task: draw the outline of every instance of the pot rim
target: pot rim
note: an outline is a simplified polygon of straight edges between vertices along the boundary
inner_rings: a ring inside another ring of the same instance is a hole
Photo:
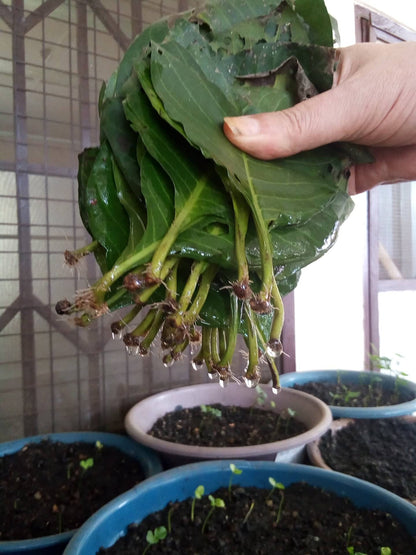
[[[387,418],[407,415],[416,411],[416,383],[411,381],[400,378],[401,386],[405,389],[412,391],[414,395],[414,399],[393,405],[384,405],[376,407],[352,407],[328,405],[329,406],[334,418]],[[300,385],[312,381],[326,381],[331,378],[333,379],[339,374],[347,378],[354,378],[354,383],[361,377],[368,377],[375,374],[380,377],[387,383],[394,383],[396,377],[380,372],[375,372],[368,370],[325,369],[327,370],[311,370],[286,373],[281,376],[281,385],[289,388],[296,384]]]
[[[159,456],[154,452],[145,446],[140,445],[127,435],[107,432],[81,431],[76,432],[64,432],[48,433],[36,435],[0,443],[0,457],[9,454],[13,454],[29,443],[37,443],[45,439],[50,439],[53,441],[60,441],[64,443],[71,443],[81,441],[88,443],[99,441],[104,444],[116,447],[135,458],[143,464],[143,469],[147,478],[162,471],[162,465]],[[78,529],[74,529],[69,531],[29,539],[0,541],[0,553],[27,553],[60,545],[66,544]]]
[[[334,492],[344,497],[348,497],[358,506],[380,509],[391,514],[403,524],[411,534],[416,535],[416,507],[412,505],[400,497],[374,484],[338,472],[296,463],[277,463],[269,461],[251,461],[234,459],[196,462],[173,468],[148,479],[104,506],[85,522],[71,540],[63,555],[79,555],[89,552],[94,548],[111,546],[126,531],[128,524],[141,521],[149,514],[162,508],[171,500],[181,500],[191,496],[198,485],[204,484],[206,494],[212,493],[222,485],[229,484],[230,464],[234,463],[243,472],[232,479],[235,485],[247,486],[270,487],[268,477],[273,474],[285,485],[299,481],[306,481],[312,485]],[[111,531],[111,523],[115,523],[116,529]],[[100,542],[99,546],[93,543]]]
[[[272,399],[279,399],[279,394],[299,401],[304,407],[309,406],[319,414],[319,420],[305,432],[287,439],[256,445],[232,447],[220,447],[189,445],[167,441],[151,436],[148,431],[156,420],[156,416],[146,430],[142,424],[144,416],[148,417],[149,410],[159,402],[166,406],[167,413],[180,403],[171,403],[172,409],[166,405],[168,399],[180,399],[184,393],[188,394],[192,393],[206,395],[209,403],[218,402],[227,397],[226,392],[239,387],[246,399],[252,398],[257,395],[255,390],[236,384],[229,384],[226,389],[222,389],[217,383],[209,383],[182,387],[164,391],[147,397],[132,407],[128,412],[125,418],[125,427],[128,434],[140,443],[164,454],[202,459],[237,458],[274,454],[301,446],[308,443],[321,436],[329,427],[332,421],[331,409],[324,403],[312,395],[289,388],[284,388],[274,397],[271,386],[263,384],[264,390],[273,396]],[[189,404],[183,404],[184,407],[198,406],[200,404],[196,400]],[[218,393],[218,399],[214,398]],[[234,404],[239,401],[234,400]]]

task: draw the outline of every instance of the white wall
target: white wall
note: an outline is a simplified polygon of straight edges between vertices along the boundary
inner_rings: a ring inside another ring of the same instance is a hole
[[[364,343],[363,274],[366,243],[366,196],[362,194],[354,197],[356,207],[347,221],[343,224],[336,244],[325,256],[303,270],[299,285],[295,291],[296,353],[297,370],[322,369],[363,369],[364,357]],[[337,19],[341,40],[341,46],[347,46],[355,43],[354,0],[325,0],[330,14]],[[386,14],[403,24],[416,28],[415,0],[371,0],[365,3],[359,3]]]

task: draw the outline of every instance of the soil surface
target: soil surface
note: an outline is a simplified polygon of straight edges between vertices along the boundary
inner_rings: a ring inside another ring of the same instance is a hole
[[[203,405],[190,408],[180,408],[166,414],[155,422],[152,428],[148,433],[157,438],[181,444],[220,447],[230,447],[263,444],[285,439],[301,434],[307,430],[306,425],[296,419],[296,415],[291,415],[286,412],[279,413],[255,407],[227,406],[219,404],[212,404],[207,407]]]
[[[0,457],[0,541],[30,539],[59,533],[76,529],[94,512],[107,502],[146,478],[138,461],[114,447],[83,442],[69,444],[45,440],[39,443],[31,443],[16,453]]]
[[[323,435],[319,442],[319,448],[323,459],[328,466],[335,470],[361,478],[381,486],[407,499],[416,500],[416,422],[409,422],[402,418],[355,420],[350,424],[334,433],[330,431]]]
[[[127,555],[141,553],[153,554],[226,555],[280,555],[347,554],[347,547],[352,546],[355,551],[371,555],[380,555],[380,547],[390,547],[392,554],[411,555],[416,554],[416,541],[395,521],[388,515],[378,511],[358,509],[350,501],[306,484],[298,483],[281,490],[275,488],[273,492],[255,488],[232,487],[230,492],[228,488],[223,488],[212,494],[215,499],[223,499],[226,508],[217,508],[209,515],[211,504],[207,495],[195,502],[194,520],[191,519],[192,500],[170,504],[163,510],[148,516],[142,523],[130,526],[127,534],[108,549],[100,548],[99,555]],[[149,545],[145,539],[149,530],[153,532],[159,527],[166,527],[167,536],[155,545]]]
[[[310,382],[303,384],[295,384],[293,388],[313,395],[329,405],[335,406],[362,407],[368,407],[387,406],[410,401],[415,398],[414,393],[400,387],[394,388],[388,388],[379,381],[376,375],[371,383],[353,384],[348,384],[340,382]]]

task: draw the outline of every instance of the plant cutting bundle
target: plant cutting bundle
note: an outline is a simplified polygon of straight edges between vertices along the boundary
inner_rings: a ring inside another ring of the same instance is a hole
[[[276,359],[282,353],[281,336],[284,315],[282,296],[295,287],[300,269],[325,253],[333,245],[338,229],[353,207],[346,190],[349,166],[361,155],[348,145],[334,144],[281,160],[259,161],[241,152],[228,142],[222,131],[223,117],[285,109],[331,87],[335,61],[332,28],[323,0],[210,0],[204,7],[166,18],[148,27],[132,42],[117,70],[103,86],[99,97],[100,146],[84,150],[79,157],[79,205],[82,221],[93,239],[90,245],[66,254],[67,263],[74,264],[84,255],[93,251],[103,275],[90,289],[77,293],[73,302],[64,299],[57,304],[57,313],[71,315],[78,325],[86,326],[97,317],[125,306],[131,307],[121,320],[112,323],[113,335],[122,337],[129,351],[145,355],[159,335],[166,366],[178,359],[190,343],[199,344],[193,355],[193,366],[205,365],[211,377],[218,376],[222,385],[232,378],[231,364],[238,333],[245,337],[249,359],[243,375],[248,386],[258,384],[260,362],[268,363],[276,391],[280,387]]]

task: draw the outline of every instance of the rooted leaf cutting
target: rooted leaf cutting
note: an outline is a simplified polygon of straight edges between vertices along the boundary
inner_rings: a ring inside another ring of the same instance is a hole
[[[281,160],[261,161],[239,151],[223,136],[223,117],[284,109],[332,86],[334,55],[331,24],[323,0],[211,0],[203,7],[163,19],[147,28],[133,41],[115,73],[103,87],[99,98],[100,146],[84,150],[79,157],[79,207],[82,220],[93,241],[87,247],[65,254],[69,265],[93,251],[103,276],[87,290],[76,294],[74,301],[62,300],[57,305],[58,312],[75,318],[82,327],[110,311],[131,306],[123,318],[112,323],[113,336],[122,337],[129,352],[145,355],[157,339],[162,344],[164,365],[169,365],[182,356],[189,344],[198,344],[198,352],[193,357],[193,366],[205,365],[210,376],[219,378],[222,385],[237,377],[230,368],[238,334],[243,334],[248,350],[248,361],[243,377],[248,386],[257,386],[261,362],[268,364],[276,391],[279,387],[277,359],[282,352],[281,335],[284,318],[282,297],[296,286],[301,268],[323,255],[333,245],[340,225],[352,210],[352,202],[346,192],[348,169],[354,161],[345,145],[335,144]]]

